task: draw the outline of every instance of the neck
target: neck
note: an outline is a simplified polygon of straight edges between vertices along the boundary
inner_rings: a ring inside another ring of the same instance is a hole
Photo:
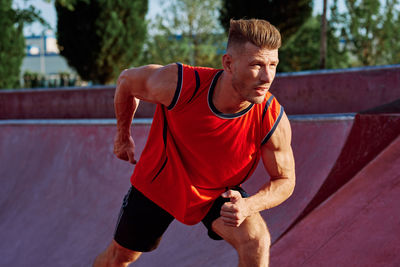
[[[212,99],[214,105],[220,112],[230,114],[236,113],[241,111],[247,108],[251,103],[243,99],[237,92],[233,87],[232,84],[227,77],[224,71],[217,82]]]

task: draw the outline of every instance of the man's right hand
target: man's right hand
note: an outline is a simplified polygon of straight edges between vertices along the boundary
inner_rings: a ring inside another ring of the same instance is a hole
[[[135,146],[132,138],[130,134],[130,130],[132,125],[132,121],[140,100],[164,105],[168,106],[172,103],[178,81],[178,64],[171,64],[166,66],[156,65],[150,65],[124,70],[118,79],[114,99],[114,105],[117,122],[117,134],[114,143],[114,154],[120,159],[136,164],[134,157],[134,150]]]
[[[135,145],[132,137],[131,136],[123,138],[118,134],[117,134],[114,141],[114,153],[118,158],[123,160],[128,161],[133,164],[136,164],[136,160],[134,158],[134,151]]]

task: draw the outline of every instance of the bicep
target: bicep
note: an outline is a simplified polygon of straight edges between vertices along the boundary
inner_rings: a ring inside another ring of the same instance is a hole
[[[158,65],[148,65],[136,68],[133,68],[123,71],[118,79],[117,85],[117,89],[122,90],[131,95],[141,100],[154,103],[159,103],[168,106],[172,100],[176,89],[177,79],[177,68],[176,63],[164,66]]]
[[[272,180],[276,179],[285,178],[294,180],[295,174],[295,166],[293,154],[291,146],[291,129],[289,121],[285,113],[282,118],[270,139],[262,147],[262,157],[263,163]]]

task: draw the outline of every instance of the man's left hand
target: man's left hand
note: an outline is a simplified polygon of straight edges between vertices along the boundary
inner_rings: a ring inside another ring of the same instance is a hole
[[[240,192],[233,190],[229,190],[220,195],[225,198],[230,198],[230,201],[225,203],[221,208],[220,214],[223,221],[224,221],[225,225],[235,227],[239,227],[244,220],[250,215],[249,209],[246,203],[246,199],[242,198]]]

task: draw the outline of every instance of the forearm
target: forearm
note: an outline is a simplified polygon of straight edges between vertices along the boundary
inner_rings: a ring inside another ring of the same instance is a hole
[[[126,89],[126,84],[123,82],[119,82],[117,86],[114,98],[114,105],[115,113],[117,121],[117,125],[118,135],[123,138],[124,137],[130,137],[131,133],[131,126],[133,118],[139,104],[139,99],[137,98]]]
[[[246,199],[247,206],[249,207],[249,215],[258,212],[275,207],[279,205],[290,197],[293,192],[295,184],[295,179],[290,177],[283,177],[281,178],[276,178],[267,183],[263,185],[257,193]]]

